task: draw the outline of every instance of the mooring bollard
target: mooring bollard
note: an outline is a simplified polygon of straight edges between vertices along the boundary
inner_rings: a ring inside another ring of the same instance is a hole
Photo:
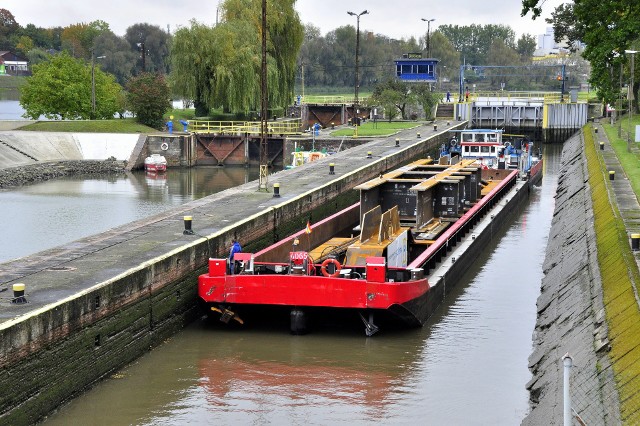
[[[422,137],[420,136],[420,132],[417,132],[417,138],[418,138]]]
[[[615,180],[615,171],[609,171],[609,178],[611,181]]]
[[[14,295],[13,300],[12,298],[11,303],[18,304],[27,303],[27,301],[24,295],[25,291],[25,284],[21,283],[17,283],[12,285]]]
[[[185,216],[183,217],[184,223],[184,229],[183,234],[186,235],[191,235],[195,233],[192,230],[192,216]]]
[[[600,150],[604,150],[604,144],[605,146],[604,142],[600,142],[599,144],[600,146]]]
[[[273,192],[273,197],[276,198],[280,197],[280,184],[278,183],[274,183],[273,186],[274,194]]]
[[[399,138],[396,138],[395,141],[395,146],[398,147],[400,146],[400,142]]]
[[[372,151],[368,151],[367,154],[367,158],[372,158]]]
[[[330,175],[334,175],[335,174],[334,167],[335,166],[334,163],[330,163],[329,166],[329,173]]]
[[[633,251],[637,251],[640,250],[640,234],[631,234],[631,243],[632,249]]]
[[[437,127],[439,127],[435,124],[434,123],[433,130],[436,131],[437,131]]]

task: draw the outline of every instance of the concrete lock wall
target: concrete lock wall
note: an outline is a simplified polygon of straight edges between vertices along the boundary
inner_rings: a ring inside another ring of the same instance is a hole
[[[195,236],[193,242],[173,249],[107,280],[95,284],[91,288],[0,325],[0,423],[17,425],[33,423],[98,381],[142,355],[198,316],[196,276],[204,272],[209,257],[226,257],[230,241],[234,237],[246,242],[244,251],[255,251],[304,227],[307,218],[317,221],[357,201],[358,195],[353,187],[388,170],[424,156],[448,139],[445,132],[394,152],[279,205],[260,212],[237,223],[208,234],[206,239]],[[220,193],[192,202],[199,206],[229,195]]]

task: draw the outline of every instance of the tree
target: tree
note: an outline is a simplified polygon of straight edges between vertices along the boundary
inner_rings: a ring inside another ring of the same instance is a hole
[[[61,35],[62,46],[64,50],[68,51],[73,57],[87,59],[91,59],[91,53],[94,49],[94,40],[102,33],[109,30],[108,24],[103,21],[97,20],[88,24],[82,23],[72,25],[65,27]]]
[[[533,35],[527,34],[523,34],[517,41],[516,46],[516,52],[520,55],[522,61],[528,61],[533,55],[535,51],[537,43]]]
[[[427,83],[412,84],[412,90],[414,94],[416,102],[421,105],[425,114],[425,118],[428,120],[433,119],[433,115],[435,110],[435,106],[439,103],[442,98],[442,94],[432,90],[431,85]]]
[[[406,112],[408,106],[415,104],[415,95],[412,90],[415,86],[394,78],[391,78],[380,84],[376,85],[370,100],[370,104],[379,104],[384,106],[386,112],[388,110],[387,106],[389,102],[393,101],[396,107],[400,112],[403,119],[407,119]],[[392,91],[395,95],[391,96]]]
[[[492,42],[497,39],[502,40],[507,47],[515,48],[515,33],[513,29],[508,26],[502,25],[478,25],[474,24],[469,26],[447,25],[440,25],[438,28],[453,45],[465,60],[465,63],[477,65],[482,65],[487,63],[487,56]]]
[[[137,69],[141,72],[159,72],[164,74],[169,72],[170,56],[170,35],[158,26],[145,23],[137,23],[127,28],[125,35],[125,39],[129,44],[132,51],[137,52]]]
[[[169,94],[169,89],[163,74],[143,73],[131,79],[127,85],[128,94],[127,99],[128,106],[135,115],[138,122],[157,129],[163,128],[163,115],[171,106]]]
[[[0,8],[0,49],[7,49],[11,50],[14,46],[11,45],[10,40],[10,36],[18,30],[19,26],[11,12],[6,9]]]
[[[118,36],[109,30],[101,33],[94,41],[94,57],[103,57],[99,61],[103,70],[114,75],[119,84],[124,86],[128,80],[134,75],[137,60],[139,55],[135,51],[131,49],[129,43],[122,37]]]
[[[197,115],[208,112],[212,107],[223,107],[226,112],[245,113],[256,110],[260,103],[261,47],[260,42],[261,23],[259,19],[261,7],[260,2],[255,0],[226,0],[221,7],[224,21],[212,28],[192,20],[190,28],[182,28],[176,32],[173,43],[171,83],[175,93],[194,100]],[[293,6],[294,0],[271,0],[269,4],[267,14],[268,18],[267,53],[268,73],[267,77],[268,101],[270,108],[281,108],[290,103],[293,97],[297,57],[303,36],[302,26]]]
[[[25,110],[25,117],[37,119],[42,115],[50,119],[89,119],[92,115],[92,102],[91,65],[85,61],[74,59],[65,52],[51,57],[48,61],[33,66],[33,74],[22,87],[20,103]],[[103,73],[97,66],[95,70],[96,118],[105,119],[112,118],[117,110],[117,98],[121,87],[114,81],[113,76]]]

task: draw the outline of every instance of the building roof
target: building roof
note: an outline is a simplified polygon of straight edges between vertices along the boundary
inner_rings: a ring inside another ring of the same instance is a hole
[[[28,61],[27,59],[15,54],[15,53],[8,51],[0,51],[0,58],[1,58],[5,61],[10,61],[23,62],[27,63]]]

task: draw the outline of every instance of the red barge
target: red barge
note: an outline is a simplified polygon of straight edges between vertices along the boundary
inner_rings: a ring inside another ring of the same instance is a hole
[[[496,206],[507,193],[514,203],[525,197],[531,185],[540,180],[542,161],[537,159],[529,170],[487,169],[471,160],[463,160],[455,164],[434,164],[431,159],[417,161],[358,186],[361,201],[256,253],[236,253],[235,268],[231,268],[226,259],[209,259],[209,272],[198,279],[198,293],[213,315],[219,315],[223,323],[232,320],[242,323],[244,314],[263,306],[279,306],[289,311],[292,334],[303,334],[307,328],[307,312],[318,308],[358,312],[368,337],[378,331],[378,319],[391,319],[405,326],[421,326],[442,298],[443,294],[433,295],[428,275],[456,244],[473,232],[476,224],[491,211],[491,221],[497,215],[495,208],[513,208],[512,203]]]

